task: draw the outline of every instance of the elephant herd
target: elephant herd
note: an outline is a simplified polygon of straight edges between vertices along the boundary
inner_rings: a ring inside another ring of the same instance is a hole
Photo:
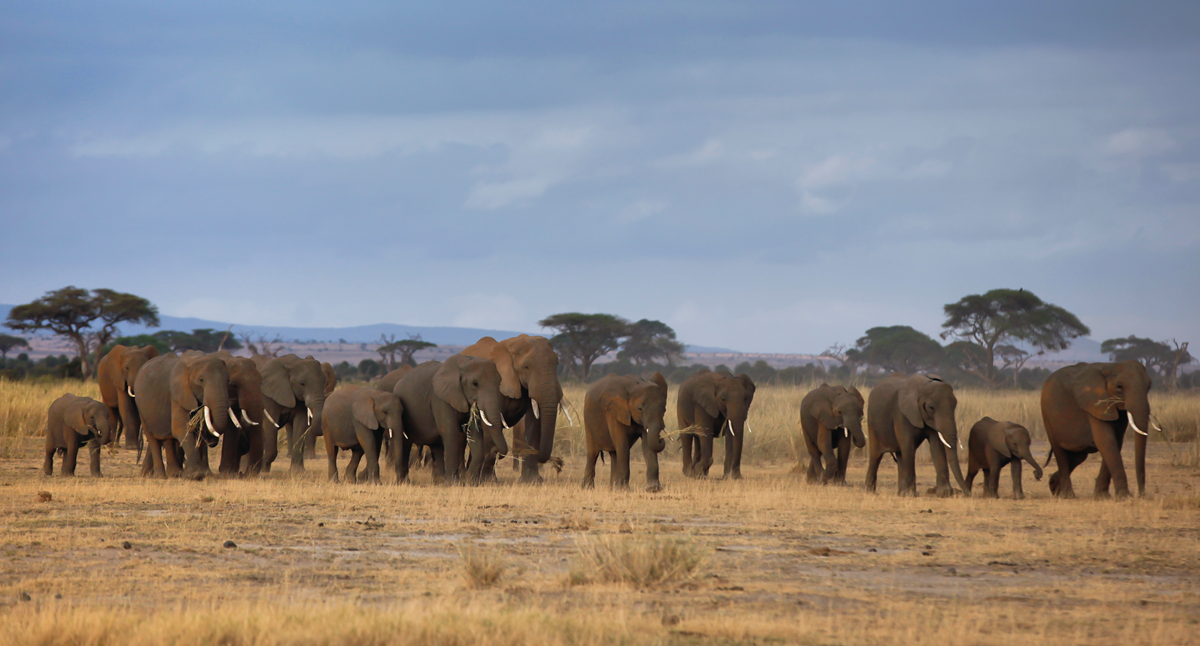
[[[89,445],[91,475],[100,476],[100,447],[123,434],[126,448],[144,449],[142,476],[199,479],[210,473],[208,450],[221,445],[218,472],[232,476],[270,471],[283,429],[293,470],[304,470],[304,456],[314,456],[317,436],[324,436],[330,480],[338,481],[337,452],[352,452],[345,480],[379,482],[384,455],[400,483],[408,479],[413,448],[427,449],[437,483],[482,482],[494,479],[496,461],[508,455],[519,459],[522,482],[540,482],[539,465],[562,461],[552,456],[559,409],[567,414],[558,377],[558,358],[547,338],[524,335],[500,341],[487,336],[450,359],[397,369],[372,385],[336,387],[331,365],[295,355],[238,357],[226,352],[158,355],[154,348],[117,346],[99,362],[98,377],[102,402],[67,394],[53,402],[48,412],[44,472],[52,475],[54,454],[63,454],[62,474],[73,475],[80,445]],[[1030,463],[1038,480],[1043,473],[1030,451],[1030,431],[1017,424],[984,417],[972,426],[967,443],[968,473],[964,479],[958,457],[957,401],[952,386],[935,375],[891,375],[875,386],[866,400],[857,388],[823,384],[806,394],[800,404],[800,433],[810,456],[808,482],[844,484],[851,446],[867,447],[866,489],[874,492],[882,456],[889,453],[898,466],[898,494],[916,496],[915,455],[927,440],[936,475],[934,495],[954,496],[950,475],[969,496],[976,474],[984,472],[985,496],[996,497],[1001,467],[1010,466],[1014,497],[1022,499],[1021,462]],[[1103,458],[1094,494],[1104,498],[1113,484],[1118,498],[1130,496],[1120,452],[1127,427],[1135,431],[1135,466],[1139,494],[1145,494],[1146,429],[1154,427],[1148,401],[1149,377],[1140,362],[1077,364],[1052,373],[1043,387],[1040,407],[1057,470],[1048,480],[1053,495],[1074,497],[1070,474],[1092,452]],[[648,377],[608,375],[591,385],[585,394],[583,420],[586,445],[584,488],[594,487],[596,460],[609,455],[612,487],[629,486],[631,449],[641,439],[648,490],[660,490],[658,455],[666,446],[667,383],[660,372]],[[725,438],[724,478],[741,479],[741,456],[756,386],[747,375],[705,370],[682,382],[675,400],[684,476],[706,478],[712,465],[714,439]],[[513,428],[511,446],[503,431]]]

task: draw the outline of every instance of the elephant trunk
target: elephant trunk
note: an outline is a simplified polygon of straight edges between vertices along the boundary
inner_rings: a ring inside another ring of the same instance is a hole
[[[845,426],[848,431],[854,446],[858,448],[864,447],[866,443],[862,430],[861,420],[853,421]]]
[[[1035,480],[1041,480],[1043,473],[1042,467],[1039,465],[1027,446],[1021,448],[1018,457],[1019,459],[1023,460],[1032,466],[1034,473]]]
[[[665,425],[661,420],[661,416],[647,428],[647,434],[646,441],[653,452],[658,453],[662,452],[666,446],[665,440],[662,435]]]
[[[958,457],[958,447],[957,428],[953,413],[941,413],[937,416],[935,429],[939,437],[945,446],[947,458],[950,468],[961,490],[965,493],[968,489],[964,479]]]
[[[212,379],[205,385],[203,406],[205,410],[205,423],[209,430],[219,436],[224,435],[231,425],[229,416],[230,410],[230,400],[227,387],[223,384],[219,384],[216,379]]]
[[[488,397],[484,400],[477,401],[481,415],[480,428],[488,434],[496,448],[498,456],[503,456],[509,454],[509,447],[503,432],[505,423],[503,414],[503,410],[498,397]]]
[[[1151,429],[1150,410],[1148,401],[1139,401],[1134,406],[1127,405],[1127,412],[1130,425],[1135,431],[1134,437],[1135,453],[1135,471],[1139,496],[1145,496],[1145,460],[1149,430]]]
[[[540,432],[537,461],[541,463],[546,463],[551,459],[554,445],[558,410],[561,399],[561,392],[556,388],[554,383],[548,388],[543,388],[541,393],[530,388],[530,396],[535,398],[536,404],[530,404],[536,406]]]

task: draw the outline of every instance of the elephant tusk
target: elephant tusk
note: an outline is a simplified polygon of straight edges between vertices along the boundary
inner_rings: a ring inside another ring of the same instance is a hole
[[[241,412],[242,419],[249,425],[260,425],[254,422],[249,419],[244,409]]]
[[[210,408],[205,404],[204,411],[205,421],[210,432],[215,433],[215,429],[212,418]]]
[[[130,398],[134,398],[136,397],[133,392],[130,386],[130,385],[127,384],[127,393]]]
[[[745,425],[746,431],[747,434],[752,433],[752,428],[747,421]]]
[[[1158,432],[1162,433],[1163,429],[1157,425],[1156,421],[1151,420],[1151,425],[1152,429]]]
[[[387,431],[388,437],[389,439],[393,438],[393,430],[390,428],[388,428]]]
[[[559,406],[562,410],[568,421],[569,425],[574,426],[573,421],[567,408],[561,401]]]
[[[1147,436],[1148,434],[1140,429],[1136,424],[1134,420],[1132,415],[1129,415],[1128,418],[1129,423],[1133,430],[1143,436]]]
[[[270,415],[268,411],[264,408],[263,412],[265,417],[271,422],[271,424],[277,428],[280,428],[280,426]]]
[[[506,430],[510,429],[511,427],[507,422],[503,414],[502,413],[501,420],[503,429]]]
[[[727,419],[726,425],[728,428],[729,433],[732,435],[734,432],[731,419]]]
[[[948,448],[953,448],[951,444],[946,440],[940,431],[938,431],[937,434],[942,443]]]
[[[307,412],[307,422],[311,425],[313,421],[314,417],[313,412],[312,414],[311,408],[306,408]]]
[[[540,419],[540,413],[538,403],[536,399],[531,399],[531,403],[533,414],[536,419]]]
[[[482,420],[488,427],[495,426],[490,422],[486,416],[485,412],[481,409],[479,412]]]
[[[242,424],[238,419],[232,408],[228,410],[229,416],[237,429],[242,429]]]

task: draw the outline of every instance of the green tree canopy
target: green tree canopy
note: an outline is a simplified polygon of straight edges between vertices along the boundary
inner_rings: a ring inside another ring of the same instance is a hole
[[[171,351],[171,347],[161,338],[152,334],[141,334],[139,335],[118,337],[108,344],[104,346],[101,353],[101,357],[107,354],[116,345],[123,345],[127,347],[142,347],[148,345],[153,346],[158,351],[160,355]]]
[[[943,349],[937,341],[909,326],[872,327],[856,343],[856,347],[846,351],[850,361],[878,366],[888,371],[910,374],[932,370],[940,364],[943,358]]]
[[[31,349],[28,343],[24,338],[17,336],[5,334],[0,334],[0,357],[7,358],[7,352],[17,348],[22,348]]]
[[[89,290],[72,286],[50,291],[31,303],[17,306],[11,310],[5,325],[11,329],[25,331],[48,330],[68,339],[76,345],[84,378],[90,378],[101,348],[112,340],[116,333],[116,326],[122,323],[134,323],[154,327],[159,325],[157,308],[144,298],[108,289]],[[93,349],[96,356],[93,361]]]
[[[1161,376],[1169,387],[1174,387],[1179,367],[1194,362],[1195,358],[1188,352],[1188,343],[1176,344],[1174,348],[1168,343],[1130,335],[1129,337],[1109,339],[1102,342],[1101,351],[1109,355],[1112,361],[1120,361],[1135,360],[1143,364],[1151,373]]]
[[[977,345],[980,351],[963,351],[960,355],[963,360],[961,367],[982,379],[988,387],[995,387],[1000,371],[1011,366],[1016,373],[1031,355],[1015,346],[1015,342],[1023,342],[1037,350],[1037,354],[1068,349],[1073,339],[1090,334],[1090,330],[1075,315],[1060,307],[1043,301],[1031,292],[1021,289],[995,289],[980,295],[968,295],[956,302],[944,306],[945,321],[941,338]],[[996,367],[997,357],[1004,363],[1000,368]]]
[[[642,319],[629,325],[627,331],[628,335],[617,355],[618,360],[626,359],[640,366],[644,366],[661,359],[668,366],[673,367],[676,360],[682,360],[685,345],[677,340],[675,331],[665,323],[655,320]]]
[[[195,329],[190,333],[165,329],[152,335],[168,346],[173,351],[182,353],[191,350],[195,350],[208,353],[215,352],[219,349],[235,350],[243,347],[236,337],[225,332],[207,328]]]
[[[418,364],[413,357],[415,353],[423,349],[438,347],[435,343],[423,341],[419,334],[407,339],[388,343],[380,346],[377,350],[391,371],[400,365],[409,365],[414,367]],[[395,358],[399,354],[399,361]]]
[[[550,339],[555,350],[572,366],[578,363],[582,372],[577,376],[585,382],[595,360],[608,353],[618,349],[623,339],[628,336],[629,322],[621,317],[609,314],[585,314],[572,312],[553,315],[541,320],[538,325],[556,330],[560,333]]]

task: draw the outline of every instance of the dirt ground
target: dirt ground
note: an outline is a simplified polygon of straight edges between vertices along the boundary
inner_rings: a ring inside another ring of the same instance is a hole
[[[33,438],[22,459],[0,460],[0,614],[24,620],[26,634],[44,629],[50,617],[115,609],[136,615],[143,610],[242,606],[301,609],[334,603],[364,612],[401,608],[481,607],[496,614],[534,611],[552,620],[599,616],[621,617],[610,638],[617,643],[1041,643],[1196,643],[1200,629],[1200,470],[1171,466],[1166,443],[1151,444],[1147,499],[1130,501],[1056,500],[1025,470],[1027,501],[895,496],[895,467],[884,464],[878,494],[864,492],[865,459],[854,457],[846,487],[810,486],[784,462],[748,467],[743,481],[686,479],[671,448],[663,460],[664,492],[643,493],[644,471],[636,464],[631,491],[580,490],[581,463],[572,464],[540,486],[520,486],[504,461],[499,486],[433,487],[424,468],[410,485],[333,485],[326,482],[324,457],[309,461],[307,474],[289,476],[286,459],[269,476],[244,480],[161,481],[136,478],[133,452],[104,452],[105,479],[91,480],[83,463],[76,479],[44,478]],[[618,535],[635,541],[667,536],[688,537],[711,553],[699,576],[683,583],[644,591],[614,584],[572,585],[569,575],[581,536]],[[473,589],[463,576],[463,549],[500,551],[510,567],[493,588]],[[1099,462],[1094,456],[1075,473],[1076,491],[1089,492]],[[933,472],[927,458],[919,464],[918,487],[932,486]],[[1009,491],[1008,473],[1001,478],[1001,496]],[[597,481],[607,484],[607,467],[601,465]]]

